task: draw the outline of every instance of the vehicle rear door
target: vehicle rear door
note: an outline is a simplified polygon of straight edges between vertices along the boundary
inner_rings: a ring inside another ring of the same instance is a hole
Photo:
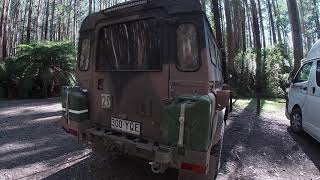
[[[139,136],[145,139],[156,141],[161,140],[160,125],[163,118],[163,111],[164,107],[162,101],[168,99],[169,66],[166,62],[164,38],[164,29],[163,22],[155,18],[142,18],[109,25],[105,25],[99,29],[97,41],[98,43],[96,66],[97,73],[95,78],[96,88],[96,100],[97,104],[95,110],[99,112],[93,115],[96,123],[117,130],[117,131]],[[126,126],[128,121],[140,124],[139,132],[127,132],[131,129],[136,130],[136,128],[122,129]],[[120,120],[124,120],[125,124],[119,124]],[[117,120],[114,124],[113,118]]]
[[[196,15],[187,15],[177,19],[176,23],[173,25],[171,27],[173,33],[170,36],[173,42],[172,42],[170,50],[172,57],[173,61],[170,65],[170,97],[174,98],[180,95],[208,95],[208,74],[206,57],[204,52],[206,51],[205,47],[203,21],[202,16]]]

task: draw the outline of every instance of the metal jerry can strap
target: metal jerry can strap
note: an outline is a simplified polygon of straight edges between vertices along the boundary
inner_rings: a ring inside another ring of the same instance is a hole
[[[185,121],[185,117],[186,103],[182,103],[181,105],[181,109],[180,113],[179,122],[180,126],[179,127],[179,131],[178,146],[179,148],[183,148],[184,144],[183,146],[184,142],[184,135]]]

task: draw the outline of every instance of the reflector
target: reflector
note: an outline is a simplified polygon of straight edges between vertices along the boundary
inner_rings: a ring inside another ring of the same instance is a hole
[[[196,173],[203,174],[207,173],[206,172],[206,166],[197,165],[186,163],[182,163],[181,165],[181,169],[192,171]]]
[[[70,135],[71,134],[75,136],[79,135],[78,134],[78,132],[76,130],[70,129],[67,131]]]

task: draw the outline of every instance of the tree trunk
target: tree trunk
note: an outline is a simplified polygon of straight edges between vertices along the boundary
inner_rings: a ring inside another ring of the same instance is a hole
[[[21,36],[22,34],[21,41],[21,42],[25,42],[25,34],[24,31],[25,33],[25,29],[27,14],[28,10],[29,6],[28,8],[28,3],[26,3],[24,14],[23,21],[22,29]]]
[[[307,54],[308,53],[308,49],[307,34],[309,32],[305,31],[307,30],[306,26],[307,28],[307,23],[306,23],[304,18],[305,13],[302,1],[300,0],[299,0],[300,6],[298,4],[298,10],[301,18],[300,19],[301,26],[302,30],[301,28],[302,38],[303,44],[304,50],[303,48],[304,54]]]
[[[261,30],[262,32],[261,31],[262,37],[263,47],[266,48],[265,34],[264,27],[263,19],[262,12],[261,4],[260,0],[258,0],[259,13],[260,21]]]
[[[1,17],[1,21],[2,23],[0,33],[0,40],[1,40],[0,44],[2,44],[2,49],[0,48],[2,50],[1,55],[2,53],[2,59],[6,58],[7,56],[7,23],[9,11],[9,6],[10,0],[4,0],[3,3],[3,11]]]
[[[316,27],[317,38],[320,39],[320,27],[319,16],[317,2],[316,0],[313,0],[313,6],[314,4],[313,9],[315,17],[315,21]]]
[[[73,0],[69,0],[68,11],[69,9],[68,13],[67,28],[66,34],[68,39],[70,40],[72,36],[71,35],[71,30],[70,32],[71,26],[71,17],[72,3]]]
[[[44,39],[47,40],[48,38],[48,31],[49,21],[49,17],[50,11],[49,13],[50,5],[50,0],[47,0],[46,15],[45,22],[44,35]]]
[[[272,0],[272,3],[273,7],[276,20],[277,33],[278,37],[278,43],[282,43],[282,38],[280,26],[280,19],[279,14],[280,14],[278,10],[278,8],[276,8],[276,6],[277,0]]]
[[[55,10],[55,0],[53,0],[52,5],[51,16],[50,31],[50,41],[53,41],[55,36],[54,37],[55,33],[54,35],[55,29],[54,24]]]
[[[4,19],[6,11],[6,9],[7,5],[6,5],[8,0],[4,0],[2,6],[2,10],[0,18],[0,37],[2,37],[2,35],[3,29],[2,31],[4,24],[3,26],[4,22]]]
[[[27,32],[26,43],[29,44],[31,39],[31,26],[32,10],[32,0],[29,0],[29,6],[28,10],[29,8],[28,12],[29,10],[28,17],[27,28]]]
[[[249,39],[247,41],[246,39],[247,45],[247,47],[252,47],[252,32],[251,32],[252,30],[250,14],[250,8],[248,4],[247,0],[244,0],[245,7],[247,11],[247,12],[246,16],[247,20],[246,26],[248,30],[248,36],[245,37]]]
[[[290,76],[294,76],[300,67],[301,65],[301,61],[303,57],[303,50],[302,39],[301,30],[299,13],[296,0],[286,0],[288,8],[290,22],[292,31],[292,35],[294,58],[294,66],[293,71]]]
[[[217,43],[218,43],[218,47],[221,49],[222,63],[223,67],[222,67],[224,78],[225,83],[227,80],[226,60],[224,47],[223,44],[223,40],[221,24],[221,18],[219,4],[219,0],[212,0],[212,12],[214,15],[214,20]]]
[[[233,73],[234,69],[234,63],[235,55],[234,48],[234,44],[233,29],[232,24],[231,13],[230,0],[224,0],[225,10],[226,23],[227,37],[227,51],[229,64],[231,73]]]
[[[58,33],[57,31],[58,37],[58,41],[61,41],[62,39],[62,32],[63,26],[62,28],[63,24],[62,26],[63,22],[62,24],[63,19],[62,21],[63,14],[61,13],[58,17],[58,23],[57,21],[58,27],[57,29]],[[61,0],[57,3],[62,4],[63,4],[62,0]]]
[[[252,12],[252,18],[253,24],[252,29],[253,27],[254,44],[256,52],[256,88],[255,88],[257,100],[257,112],[259,115],[260,111],[260,95],[262,91],[261,84],[261,77],[262,73],[261,68],[261,48],[260,33],[259,22],[257,14],[257,10],[255,2],[255,0],[251,0]]]
[[[36,35],[35,39],[38,40],[39,40],[39,32],[38,34],[39,24],[40,12],[41,10],[42,0],[39,0],[38,2],[37,15],[36,19],[35,22],[36,20],[35,27],[35,35]]]
[[[272,10],[272,6],[270,0],[267,0],[268,11],[270,20],[270,24],[271,28],[273,44],[277,44],[277,42],[275,30],[274,20]]]
[[[92,0],[89,0],[89,14],[93,13],[92,12]]]

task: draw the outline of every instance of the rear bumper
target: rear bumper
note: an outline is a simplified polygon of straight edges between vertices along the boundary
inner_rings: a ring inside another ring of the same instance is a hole
[[[192,151],[181,148],[163,145],[156,142],[152,142],[136,137],[116,132],[110,129],[98,128],[91,128],[90,121],[78,122],[68,121],[62,117],[60,122],[68,133],[72,134],[78,137],[78,141],[89,146],[94,152],[103,156],[118,155],[128,155],[137,157],[146,160],[150,162],[152,171],[155,172],[158,167],[162,168],[158,173],[162,173],[168,168],[182,169],[195,172],[198,174],[205,174],[209,173],[209,163],[212,164],[210,161],[210,151],[200,152],[202,151]]]
[[[193,165],[197,167],[198,173],[206,174],[208,171],[210,152],[201,152],[182,150],[175,147],[171,147],[147,141],[139,138],[128,136],[115,132],[109,130],[91,129],[86,130],[86,141],[88,145],[92,148],[95,153],[102,155],[113,154],[128,155],[138,157],[149,161],[151,165],[154,163],[160,164],[162,168],[167,169],[168,167],[173,168],[179,169],[183,169],[185,165]]]

